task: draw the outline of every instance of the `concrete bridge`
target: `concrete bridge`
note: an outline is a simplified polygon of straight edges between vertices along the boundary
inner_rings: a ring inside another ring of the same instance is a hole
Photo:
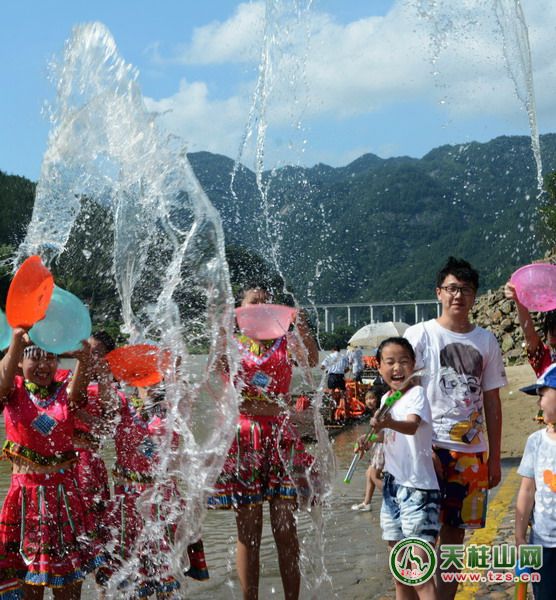
[[[316,311],[320,327],[326,332],[333,332],[338,325],[344,325],[360,327],[369,323],[388,321],[401,321],[411,324],[440,316],[440,303],[435,299],[428,300],[415,300],[372,303],[354,303],[338,304],[334,303],[318,304],[303,307],[313,315]]]

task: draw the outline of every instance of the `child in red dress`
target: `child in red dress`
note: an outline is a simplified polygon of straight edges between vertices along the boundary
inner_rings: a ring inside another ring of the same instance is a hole
[[[306,473],[312,466],[313,458],[307,453],[295,427],[284,410],[283,402],[289,397],[289,389],[292,376],[293,361],[288,352],[288,335],[261,343],[241,335],[237,340],[241,361],[238,385],[241,390],[242,399],[236,437],[230,449],[221,474],[215,486],[215,492],[208,500],[210,508],[235,509],[238,530],[237,553],[237,567],[244,598],[248,600],[258,598],[259,572],[259,557],[263,520],[263,501],[269,501],[271,525],[278,552],[280,572],[286,600],[298,599],[300,587],[299,550],[295,513],[300,499],[298,493],[301,487],[307,487]],[[305,347],[300,353],[313,368],[318,362],[318,349],[304,321],[298,320],[299,335]],[[267,293],[259,288],[246,290],[242,306],[267,302]]]
[[[90,355],[87,347],[73,354],[78,360],[76,372],[58,370],[58,357],[35,346],[29,346],[25,329],[15,328],[9,349],[0,364],[0,402],[3,407],[7,439],[2,453],[12,461],[12,479],[0,516],[0,598],[20,598],[25,592],[25,598],[42,598],[45,587],[52,587],[55,600],[72,600],[80,598],[82,582],[87,572],[97,567],[102,548],[90,537],[95,525],[75,483],[74,472],[76,454],[73,442],[75,410],[86,402],[86,373]],[[23,375],[17,374],[20,367]]]
[[[97,582],[106,585],[115,574],[118,587],[134,597],[145,597],[155,594],[159,597],[171,594],[180,588],[179,581],[171,574],[172,545],[175,532],[175,518],[171,515],[180,510],[180,504],[184,502],[173,479],[157,482],[157,471],[161,441],[166,434],[166,404],[161,385],[150,388],[139,388],[134,396],[128,399],[120,395],[119,419],[115,435],[116,462],[113,471],[115,485],[113,504],[109,520],[114,532],[109,564],[98,571]],[[208,579],[208,575],[202,541],[198,540],[186,548],[190,567],[184,574],[198,580]],[[132,561],[135,568],[125,579],[117,576],[117,571],[128,561]],[[141,514],[141,501],[149,507],[150,518],[147,524]],[[175,434],[171,446],[177,447],[178,440]],[[152,494],[155,485],[157,494]]]

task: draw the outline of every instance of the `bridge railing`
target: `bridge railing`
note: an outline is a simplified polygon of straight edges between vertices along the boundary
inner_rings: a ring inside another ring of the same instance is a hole
[[[327,333],[332,332],[340,324],[352,325],[361,327],[369,323],[388,321],[400,321],[412,324],[439,316],[441,311],[441,306],[437,299],[428,299],[426,300],[397,301],[370,303],[332,303],[308,305],[302,307],[318,319],[320,329]]]

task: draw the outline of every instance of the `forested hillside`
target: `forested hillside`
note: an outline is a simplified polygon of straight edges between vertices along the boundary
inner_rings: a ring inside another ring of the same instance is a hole
[[[545,248],[535,240],[537,197],[535,170],[528,137],[501,137],[484,144],[474,143],[436,148],[421,159],[405,157],[384,159],[368,154],[340,169],[321,164],[310,168],[288,167],[263,175],[266,196],[260,196],[254,173],[242,166],[235,175],[233,192],[230,187],[233,161],[226,157],[203,152],[188,155],[199,180],[221,214],[230,251],[235,288],[247,277],[251,282],[258,275],[243,265],[256,253],[267,259],[271,257],[269,237],[277,250],[275,260],[302,302],[309,290],[316,301],[373,301],[430,297],[436,270],[448,254],[465,257],[480,269],[485,289],[500,284],[516,267],[542,255]],[[31,215],[35,183],[0,172],[0,252],[4,258],[20,242]],[[85,274],[77,270],[67,277],[66,285],[104,310],[115,300],[109,280],[104,287],[95,285],[88,276],[98,266],[106,272],[108,256],[93,256]],[[556,170],[556,134],[541,136],[545,172]],[[256,258],[257,269],[265,269],[265,278],[275,279],[275,269]],[[73,239],[78,249],[85,241],[81,231]]]
[[[273,232],[281,232],[280,266],[299,293],[303,295],[311,281],[314,298],[319,301],[382,300],[430,297],[435,272],[446,256],[452,254],[465,257],[480,269],[484,288],[499,285],[514,268],[542,255],[544,248],[536,239],[537,184],[529,137],[501,137],[484,144],[473,143],[434,149],[421,159],[402,157],[383,160],[373,155],[365,155],[345,167],[337,168],[321,165],[306,169],[288,167],[266,176]],[[233,163],[228,157],[196,152],[190,159],[203,186],[223,216],[227,239],[257,249],[265,248],[265,232],[262,223],[261,201],[256,189],[254,175],[245,169],[236,180],[234,198],[224,173],[232,171]],[[556,170],[556,134],[542,136],[544,172]],[[315,265],[321,261],[321,277],[315,277]]]

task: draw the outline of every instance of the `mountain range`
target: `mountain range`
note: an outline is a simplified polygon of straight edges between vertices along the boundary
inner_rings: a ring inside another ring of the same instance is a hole
[[[480,270],[482,290],[502,284],[515,268],[541,256],[544,252],[537,209],[547,198],[539,196],[535,165],[529,137],[498,137],[490,142],[447,145],[434,149],[420,159],[401,157],[385,159],[368,153],[344,167],[334,168],[321,163],[311,168],[287,167],[262,175],[263,195],[258,191],[254,173],[242,167],[236,176],[233,195],[230,189],[230,174],[234,163],[228,158],[204,152],[190,154],[190,161],[205,190],[222,215],[227,240],[259,252],[276,262],[301,299],[309,293],[316,302],[379,301],[430,298],[433,293],[435,274],[449,255],[465,258]],[[545,174],[556,169],[556,133],[540,136]]]
[[[548,200],[539,195],[530,141],[528,137],[504,136],[485,143],[475,142],[437,147],[421,158],[399,157],[384,159],[372,154],[365,154],[346,166],[336,168],[322,164],[307,168],[290,166],[262,173],[258,181],[254,172],[241,165],[234,173],[234,161],[227,157],[206,152],[190,153],[189,159],[202,186],[221,215],[227,243],[259,254],[281,273],[303,303],[309,297],[318,302],[368,302],[431,298],[433,293],[435,273],[449,255],[464,257],[480,270],[483,290],[500,285],[515,268],[542,256],[546,244],[539,233],[537,208]],[[0,250],[5,254],[21,240],[31,215],[35,185],[28,179],[0,172]],[[556,134],[541,135],[541,147],[545,174],[556,169]]]

